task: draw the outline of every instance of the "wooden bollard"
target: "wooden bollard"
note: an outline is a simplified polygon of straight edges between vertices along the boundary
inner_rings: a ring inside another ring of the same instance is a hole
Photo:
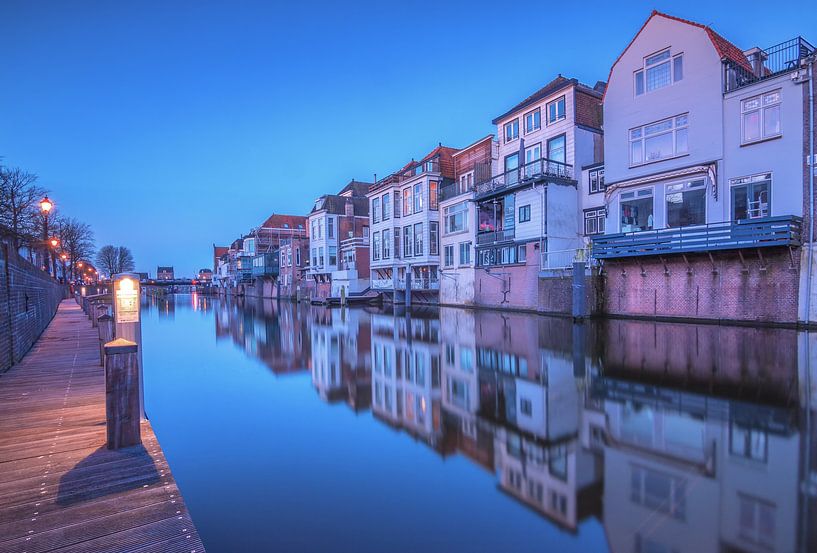
[[[92,313],[93,314],[92,319],[92,326],[96,328],[97,324],[98,319],[101,315],[108,314],[108,306],[101,302],[95,304]]]
[[[141,443],[140,426],[140,391],[137,343],[119,338],[104,345],[105,363],[106,399],[107,449],[120,449]]]
[[[112,316],[106,313],[98,317],[97,321],[99,337],[99,345],[100,363],[104,368],[105,364],[105,353],[104,348],[105,344],[114,340],[114,321]]]

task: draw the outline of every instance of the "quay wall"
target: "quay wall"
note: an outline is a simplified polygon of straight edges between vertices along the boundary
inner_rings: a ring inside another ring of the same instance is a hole
[[[67,297],[66,288],[55,281],[47,274],[17,254],[13,247],[5,243],[0,243],[0,373],[5,371],[22,359],[52,320],[62,299]]]

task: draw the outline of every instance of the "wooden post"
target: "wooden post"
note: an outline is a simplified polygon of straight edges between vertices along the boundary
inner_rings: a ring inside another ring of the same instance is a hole
[[[94,304],[92,310],[92,327],[96,327],[98,325],[97,321],[100,316],[108,313],[108,306],[100,301]]]
[[[104,345],[105,360],[106,400],[107,442],[108,449],[120,449],[141,443],[140,426],[140,399],[138,353],[137,344],[120,338]]]
[[[105,364],[105,355],[104,348],[105,344],[114,340],[114,320],[112,316],[106,313],[98,318],[99,347],[100,359],[100,363],[104,368]]]

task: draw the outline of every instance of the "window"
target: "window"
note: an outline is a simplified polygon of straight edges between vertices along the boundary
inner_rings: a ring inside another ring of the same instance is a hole
[[[504,168],[506,184],[511,185],[517,183],[519,179],[518,171],[519,165],[519,153],[514,153],[505,157],[504,162]]]
[[[666,185],[667,227],[680,227],[705,224],[706,220],[706,191],[705,180],[699,180]]]
[[[296,265],[299,266],[301,265],[301,261],[300,248],[296,249],[295,251]]]
[[[438,181],[429,181],[429,210],[438,210]]]
[[[386,229],[382,231],[382,259],[390,259],[391,253],[391,234],[390,230]]]
[[[764,500],[744,494],[738,492],[739,506],[739,534],[742,539],[774,548],[775,532],[776,505]]]
[[[369,226],[364,226],[363,229],[363,236],[364,238],[368,238],[369,236]]]
[[[381,236],[379,231],[375,231],[372,235],[372,256],[375,261],[380,260],[380,255],[381,247],[380,236]]]
[[[604,181],[604,168],[599,168],[595,169],[591,169],[588,173],[589,179],[589,193],[591,194],[603,192],[605,188]]]
[[[413,239],[413,229],[411,225],[404,227],[404,247],[403,249],[404,257],[412,257]]]
[[[382,220],[385,221],[391,219],[391,213],[392,205],[391,196],[388,192],[382,196]]]
[[[523,415],[530,416],[532,415],[532,403],[530,399],[524,398],[520,398],[520,411]]]
[[[323,222],[319,220],[317,226],[317,238],[320,239],[322,238],[322,234]]]
[[[771,172],[753,176],[731,179],[732,220],[736,221],[766,217],[770,215]]]
[[[742,143],[749,143],[781,135],[781,116],[780,112],[781,100],[780,90],[776,90],[741,101],[742,125]]]
[[[526,134],[541,129],[541,113],[539,109],[535,110],[527,113],[524,117],[524,131]]]
[[[603,234],[605,231],[605,226],[606,208],[601,208],[599,209],[592,209],[584,210],[584,215],[585,235]]]
[[[683,154],[688,153],[688,114],[684,114],[630,130],[630,165],[635,165],[672,157]]]
[[[410,215],[412,212],[411,208],[412,202],[411,189],[412,188],[408,187],[403,190],[403,202],[402,215],[405,216]]]
[[[474,170],[464,174],[459,177],[456,191],[458,195],[466,192],[472,190],[473,186],[474,174]]]
[[[317,258],[317,249],[313,247],[311,251],[312,255],[312,259],[311,263],[313,267],[317,267],[318,263]]]
[[[471,246],[471,242],[460,242],[459,245],[459,265],[469,265],[471,261],[470,258]]]
[[[683,54],[678,54],[672,57],[669,49],[668,49],[645,58],[643,68],[634,73],[635,84],[634,82],[636,96],[668,86],[683,79]]]
[[[653,193],[652,188],[648,188],[630,192],[622,193],[620,197],[621,223],[621,232],[631,232],[649,230],[653,230],[654,220]]]
[[[454,264],[454,245],[446,245],[444,248],[444,267],[452,267]]]
[[[529,203],[528,205],[524,205],[519,207],[518,221],[521,223],[524,222],[529,222],[531,219],[531,207]]]
[[[505,141],[506,143],[516,139],[519,137],[519,123],[518,119],[514,119],[513,121],[509,122],[504,125],[505,137]]]
[[[547,123],[550,124],[565,119],[566,115],[565,108],[565,97],[563,96],[547,104]]]
[[[414,255],[417,256],[423,255],[423,223],[416,223],[414,226]]]
[[[334,238],[334,219],[328,216],[327,221],[327,237],[331,239],[332,238]]]
[[[444,230],[445,234],[450,234],[468,230],[468,208],[466,202],[460,202],[444,209]]]
[[[378,223],[380,220],[381,211],[380,213],[380,199],[375,197],[372,201],[371,210],[373,223]]]
[[[547,156],[548,160],[562,163],[566,163],[565,135],[561,135],[547,141]]]
[[[325,265],[324,247],[319,247],[318,250],[318,256],[319,266],[322,267]]]
[[[423,188],[421,183],[419,183],[414,185],[414,191],[413,206],[414,206],[413,213],[418,213],[423,211]]]
[[[328,254],[329,258],[328,263],[331,266],[336,266],[337,264],[337,247],[335,246],[329,246],[328,249]]]
[[[762,462],[766,462],[768,449],[767,438],[767,433],[763,431],[749,428],[733,423],[730,428],[729,445],[729,450],[731,455]]]
[[[631,475],[631,501],[644,506],[672,516],[681,520],[685,520],[686,495],[685,497],[686,480],[675,476],[639,466],[633,464]]]
[[[520,263],[525,263],[526,261],[526,246],[527,245],[523,244],[517,247],[517,261]]]
[[[394,258],[399,260],[400,256],[400,227],[395,227],[394,230]]]
[[[432,220],[429,224],[429,255],[439,255],[439,237],[438,222]]]
[[[543,168],[541,162],[537,164],[541,159],[541,142],[525,148],[524,152],[525,158],[525,163],[524,168],[526,177],[532,177],[538,174],[542,173]]]

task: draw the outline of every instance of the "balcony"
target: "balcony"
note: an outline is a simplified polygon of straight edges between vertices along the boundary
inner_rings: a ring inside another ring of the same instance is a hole
[[[405,290],[407,282],[403,279],[394,280],[390,278],[384,279],[371,279],[371,288],[375,290]],[[429,290],[439,290],[439,280],[428,278],[414,278],[411,282],[412,290],[424,291]]]
[[[592,247],[593,255],[596,259],[605,259],[725,250],[779,246],[797,247],[801,245],[802,218],[794,216],[780,216],[738,221],[729,221],[686,227],[605,235],[594,238]]]
[[[278,252],[274,253],[266,253],[257,255],[253,260],[251,273],[253,277],[277,277],[279,274],[279,267]]]
[[[474,184],[466,185],[459,182],[454,182],[444,186],[440,189],[439,196],[440,201],[448,200],[467,193],[473,192],[474,188]]]
[[[543,158],[528,163],[520,167],[495,176],[488,180],[476,185],[476,196],[478,200],[501,194],[519,187],[527,186],[544,181],[552,180],[567,183],[573,183],[573,169],[572,165]]]
[[[744,65],[728,60],[724,62],[724,93],[728,92],[789,72],[799,69],[801,61],[814,53],[815,49],[810,43],[800,36],[764,50],[758,49],[748,52],[748,64]]]
[[[515,232],[513,228],[509,230],[485,231],[478,232],[477,237],[477,245],[485,245],[514,240]]]

